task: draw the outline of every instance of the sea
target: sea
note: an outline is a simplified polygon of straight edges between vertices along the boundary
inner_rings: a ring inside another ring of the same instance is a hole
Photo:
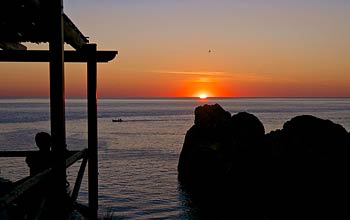
[[[266,133],[283,127],[285,122],[298,115],[313,115],[342,125],[345,129],[350,130],[350,98],[210,98],[203,100],[192,98],[135,98],[131,99],[98,99],[98,129],[99,189],[99,216],[112,215],[114,219],[196,219],[196,212],[190,205],[189,197],[182,191],[177,179],[177,164],[187,130],[194,124],[194,111],[196,107],[206,104],[219,104],[232,114],[245,111],[256,115],[264,125]],[[0,100],[0,151],[13,150],[37,150],[34,140],[35,133],[43,131],[50,132],[50,112],[48,99],[4,99]],[[85,99],[66,99],[66,141],[69,150],[80,150],[87,147],[87,103]],[[15,181],[28,175],[29,171],[24,158],[0,158],[0,177]],[[87,175],[85,174],[78,199],[83,204],[87,204]],[[69,182],[73,185],[81,162],[80,161],[68,169],[67,173]],[[121,118],[123,122],[114,122],[111,120]]]

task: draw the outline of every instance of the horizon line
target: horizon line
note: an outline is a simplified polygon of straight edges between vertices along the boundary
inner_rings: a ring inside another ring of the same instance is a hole
[[[255,99],[260,98],[273,98],[271,99],[278,98],[350,98],[350,96],[209,96],[205,99],[234,99],[253,98]],[[119,96],[111,97],[108,96],[104,97],[98,97],[98,99],[200,99],[199,97],[193,96]],[[0,99],[48,99],[51,97],[47,96],[33,96],[29,97],[23,96],[7,96],[1,97],[0,95]],[[85,96],[68,96],[70,97],[66,97],[66,99],[87,99],[87,97]]]

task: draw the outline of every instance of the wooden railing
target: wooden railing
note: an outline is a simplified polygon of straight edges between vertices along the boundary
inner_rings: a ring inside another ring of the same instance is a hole
[[[47,169],[33,176],[29,176],[19,180],[15,186],[11,191],[0,197],[0,209],[6,209],[6,207],[15,201],[28,191],[39,184],[44,180],[51,174],[52,174],[53,168],[47,168]],[[80,151],[69,151],[68,154],[69,155],[66,160],[66,166],[67,168],[79,160],[83,159],[78,172],[74,186],[73,190],[70,196],[72,201],[74,205],[78,197],[79,192],[81,184],[84,174],[89,155],[88,152],[88,148]],[[0,157],[26,157],[38,153],[37,151],[0,151]]]

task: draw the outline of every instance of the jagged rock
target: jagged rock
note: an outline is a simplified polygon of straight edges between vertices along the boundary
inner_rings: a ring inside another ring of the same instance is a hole
[[[241,152],[251,152],[255,150],[255,148],[259,147],[258,145],[262,143],[265,134],[265,130],[263,125],[261,121],[254,115],[246,112],[239,112],[231,117],[230,122],[230,134],[236,149],[236,151]]]
[[[200,106],[195,109],[195,119],[194,124],[199,127],[202,128],[210,128],[215,129],[215,128],[226,124],[230,118],[231,114],[223,109],[220,105],[216,104],[214,105],[208,105]]]
[[[225,163],[224,154],[226,150],[225,138],[230,118],[230,113],[224,110],[220,105],[216,104],[217,105],[206,105],[195,108],[195,123],[187,132],[179,160],[178,168],[179,174],[179,179],[186,182],[202,181],[206,180],[208,181],[212,180],[225,170]]]
[[[294,117],[283,125],[283,129],[271,132],[266,135],[265,149],[264,156],[266,160],[262,174],[265,178],[263,188],[270,193],[263,195],[269,198],[266,202],[280,210],[280,214],[294,210],[294,216],[305,211],[310,219],[329,217],[334,218],[334,213],[340,213],[341,200],[337,199],[347,187],[348,182],[345,178],[344,173],[347,173],[349,150],[350,144],[347,131],[342,126],[331,121],[322,119],[309,115],[303,115]],[[271,213],[275,210],[270,210]]]
[[[328,120],[321,119],[310,115],[303,115],[295,117],[283,125],[283,131],[285,138],[285,144],[288,149],[288,153],[293,153],[301,155],[310,156],[316,157],[320,159],[326,159],[330,157],[337,156],[341,156],[341,152],[350,146],[346,146],[347,136],[347,131],[341,125],[333,123],[332,121]]]
[[[297,116],[288,121],[283,125],[283,129],[270,132],[270,133],[265,136],[265,148],[264,157],[274,157],[273,158],[281,161],[277,163],[284,163],[282,167],[286,167],[291,166],[291,169],[299,168],[304,171],[307,168],[313,168],[323,172],[317,166],[325,165],[327,163],[329,167],[339,163],[344,162],[349,154],[350,142],[348,133],[344,127],[329,120],[322,119],[309,115],[300,115],[302,116]]]
[[[179,180],[185,183],[193,183],[205,186],[206,185],[220,183],[226,179],[230,179],[238,173],[242,173],[242,168],[237,171],[237,162],[241,160],[241,165],[243,164],[244,169],[251,169],[251,160],[255,159],[251,155],[255,149],[262,145],[263,138],[265,133],[263,125],[257,117],[247,112],[241,112],[231,117],[231,114],[223,109],[219,104],[209,105],[200,106],[195,109],[195,124],[190,128],[186,134],[184,144],[180,155],[178,167],[179,176]]]
[[[207,210],[212,208],[216,214],[220,212],[220,218],[230,219],[233,211],[235,217],[274,219],[301,219],[317,219],[334,218],[336,214],[343,213],[342,202],[336,197],[341,195],[346,200],[345,192],[349,183],[347,176],[350,141],[350,134],[341,125],[309,115],[296,116],[284,124],[283,128],[266,134],[263,125],[257,117],[247,112],[241,112],[232,116],[219,105],[215,104],[197,107],[195,111],[195,123],[187,132],[179,160],[178,169],[180,184],[190,185],[196,192],[197,201]],[[211,214],[204,211],[204,216]],[[231,202],[222,202],[227,200]]]

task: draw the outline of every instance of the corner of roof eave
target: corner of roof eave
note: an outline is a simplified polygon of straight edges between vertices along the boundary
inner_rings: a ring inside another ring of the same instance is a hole
[[[83,35],[82,33],[76,26],[69,17],[65,14],[63,14],[64,26],[64,39],[66,43],[70,44],[73,48],[77,50],[82,49],[84,45],[89,43],[89,42],[88,38]]]

